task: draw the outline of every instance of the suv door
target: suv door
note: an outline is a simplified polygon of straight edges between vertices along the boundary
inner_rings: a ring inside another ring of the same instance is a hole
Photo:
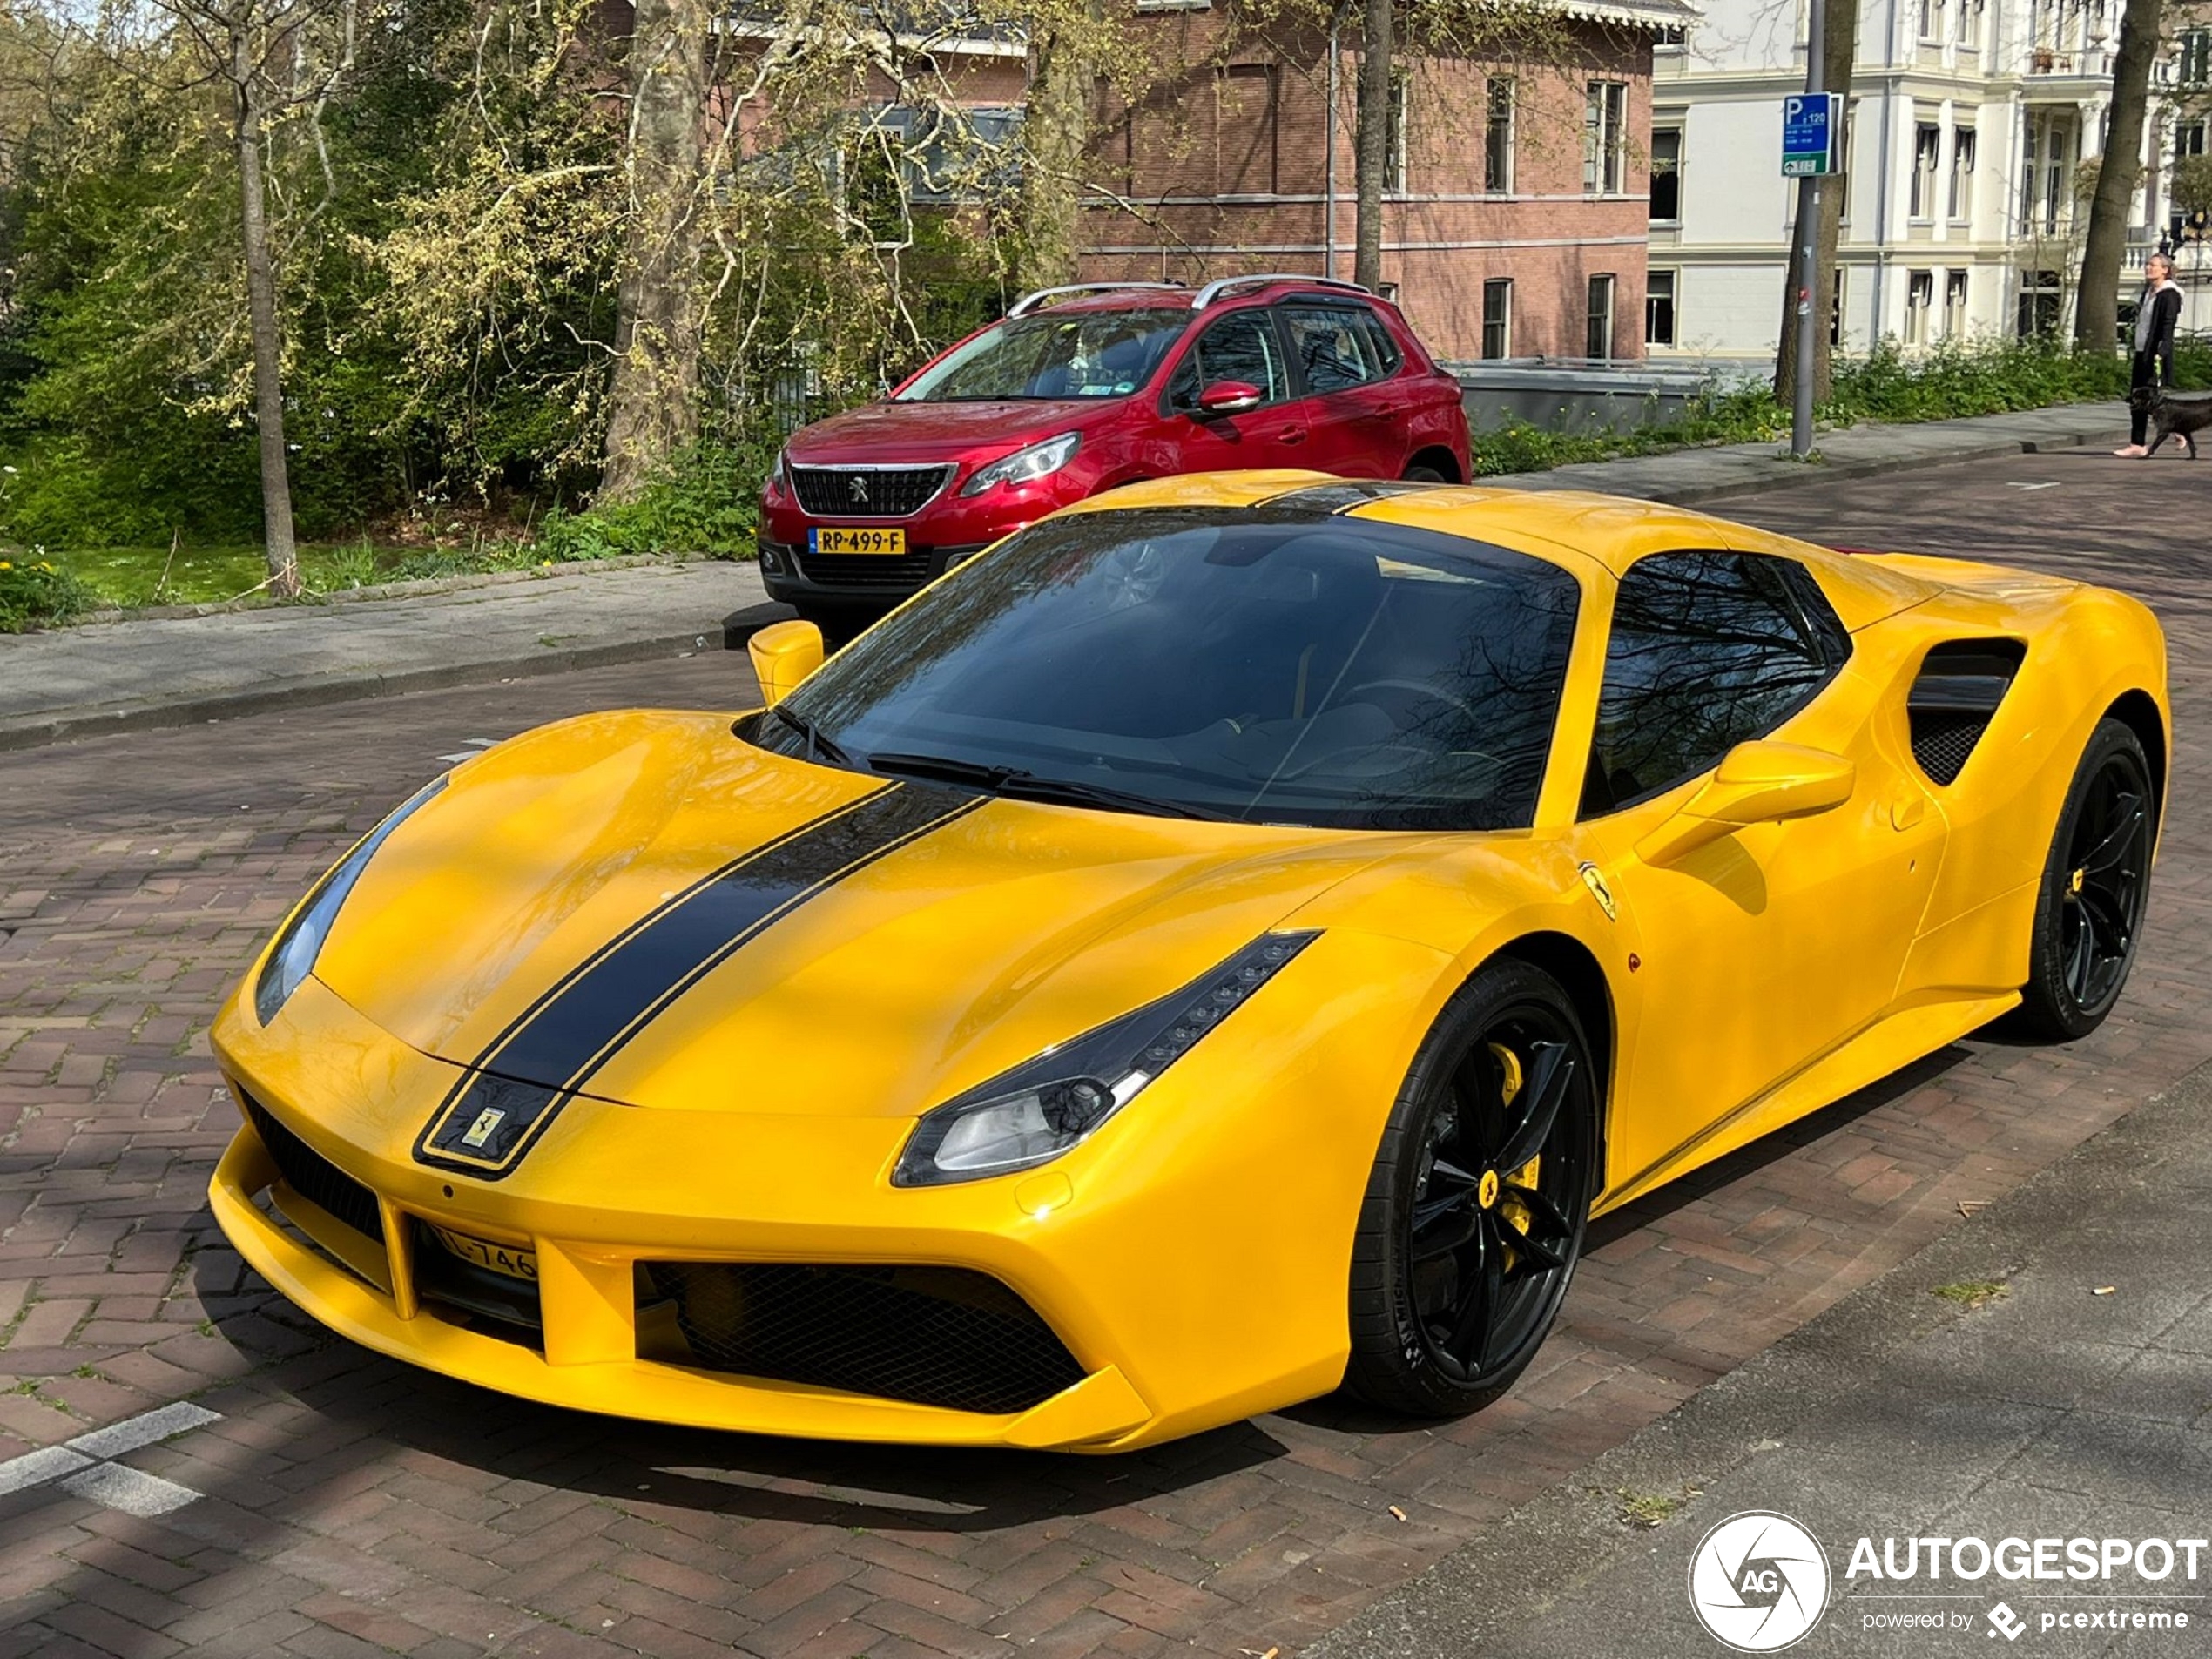
[[[1940,812],[1905,759],[1880,738],[1868,683],[1849,671],[1850,637],[1806,566],[1782,556],[1714,550],[1654,553],[1631,564],[1617,587],[1576,839],[1641,943],[1635,1026],[1643,1035],[1622,1055],[1622,1109],[1614,1112],[1608,1159],[1617,1185],[1715,1130],[1792,1071],[1863,1029],[1890,1007],[1941,860],[1946,833]],[[1664,866],[1647,866],[1634,853],[1737,744],[1770,737],[1838,754],[1857,767],[1852,797],[1835,810],[1795,820],[1750,825]]]
[[[1307,464],[1346,476],[1396,478],[1406,457],[1406,388],[1395,380],[1404,365],[1404,354],[1379,315],[1358,302],[1297,299],[1281,302],[1276,308],[1305,396],[1294,407],[1303,413],[1311,434],[1312,456]]]
[[[1251,307],[1227,314],[1207,325],[1185,348],[1162,395],[1160,408],[1177,472],[1312,465],[1303,447],[1308,436],[1305,420],[1291,402],[1294,385],[1282,342],[1264,307]],[[1263,400],[1258,407],[1233,414],[1208,414],[1198,408],[1201,391],[1223,381],[1244,381],[1259,388]]]

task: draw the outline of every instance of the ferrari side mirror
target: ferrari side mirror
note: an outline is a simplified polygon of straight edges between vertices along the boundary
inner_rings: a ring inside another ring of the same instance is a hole
[[[1261,388],[1248,382],[1231,380],[1215,382],[1204,388],[1198,396],[1198,411],[1201,415],[1225,415],[1242,412],[1258,407],[1264,398]]]
[[[748,654],[766,704],[772,706],[791,693],[823,664],[825,651],[823,637],[818,625],[803,620],[789,620],[774,624],[754,633],[747,643]]]
[[[1728,752],[1715,774],[1674,817],[1644,837],[1635,850],[1646,865],[1666,865],[1736,830],[1756,824],[1807,817],[1831,810],[1850,799],[1855,784],[1856,765],[1841,757],[1804,746],[1769,741],[1743,743]]]

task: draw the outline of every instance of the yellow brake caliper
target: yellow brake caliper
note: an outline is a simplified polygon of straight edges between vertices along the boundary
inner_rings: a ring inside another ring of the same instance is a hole
[[[1526,1205],[1511,1190],[1514,1186],[1534,1188],[1539,1177],[1541,1155],[1506,1177],[1503,1184],[1487,1177],[1483,1184],[1484,1208],[1496,1204],[1516,1229],[1526,1234],[1531,1231],[1533,1219]],[[1518,1055],[1503,1043],[1493,1042],[1487,1045],[1501,1072],[1501,1103],[1509,1109],[1523,1086],[1525,1074]],[[1505,1267],[1509,1271],[1515,1264],[1515,1253],[1507,1245]]]

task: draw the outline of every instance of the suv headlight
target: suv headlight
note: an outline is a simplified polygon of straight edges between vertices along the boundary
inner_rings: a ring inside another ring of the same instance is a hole
[[[339,912],[367,865],[398,826],[446,786],[442,775],[416,792],[379,825],[326,875],[282,930],[257,981],[254,995],[255,1011],[262,1026],[268,1026],[311,972]]]
[[[981,469],[966,482],[960,493],[963,496],[973,496],[1000,484],[1019,485],[1040,480],[1062,469],[1076,454],[1080,446],[1080,432],[1069,432],[1028,447]]]
[[[1053,1160],[1082,1143],[1312,942],[1318,931],[1264,934],[1183,988],[1059,1046],[930,1110],[919,1119],[892,1177],[894,1185],[908,1187],[963,1182],[1021,1170]]]

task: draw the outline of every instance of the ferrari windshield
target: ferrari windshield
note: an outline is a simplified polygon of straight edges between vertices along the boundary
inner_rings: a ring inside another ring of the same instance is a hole
[[[997,323],[948,353],[895,395],[900,402],[1098,398],[1128,395],[1143,386],[1191,319],[1186,306],[1168,309],[1116,309],[1043,314]]]
[[[1022,532],[934,586],[826,664],[758,730],[763,745],[895,775],[937,778],[1039,799],[1178,815],[1345,827],[1483,830],[1526,827],[1532,820],[1575,622],[1578,585],[1565,570],[1528,556],[1454,536],[1349,517],[1213,509],[1143,509],[1074,515]]]

